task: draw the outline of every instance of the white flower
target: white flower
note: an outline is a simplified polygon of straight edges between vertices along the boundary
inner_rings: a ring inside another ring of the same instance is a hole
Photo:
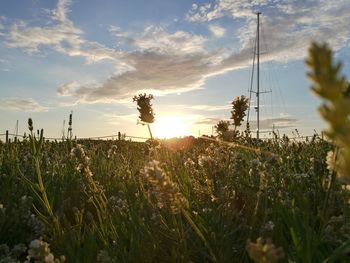
[[[335,171],[335,155],[333,151],[328,151],[326,159],[327,167],[327,169],[331,172]]]

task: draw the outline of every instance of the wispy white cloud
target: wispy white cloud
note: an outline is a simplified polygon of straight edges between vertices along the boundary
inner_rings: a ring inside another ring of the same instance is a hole
[[[202,22],[209,21],[220,18],[224,16],[231,16],[235,18],[242,18],[251,17],[252,13],[257,11],[268,4],[276,1],[272,0],[256,0],[252,1],[240,0],[216,0],[214,4],[207,3],[200,5],[193,6],[186,16],[187,20],[195,22]]]
[[[7,20],[5,16],[0,16],[0,36],[4,36],[6,34],[2,31],[5,30],[5,27],[3,23]]]
[[[29,111],[34,112],[44,112],[48,111],[48,107],[46,107],[42,105],[33,99],[29,98],[28,99],[16,98],[9,98],[1,101],[1,108],[9,110]]]
[[[260,120],[259,125],[260,129],[263,130],[272,130],[273,126],[276,129],[293,128],[297,127],[297,125],[298,119],[294,118],[286,118],[280,117],[282,118],[269,118]],[[197,118],[199,119],[194,122],[196,125],[206,125],[211,126],[215,125],[221,120],[226,120],[231,121],[229,120],[224,118],[214,117],[204,117],[204,116],[201,118]],[[253,132],[257,127],[257,122],[256,120],[252,120],[248,123],[250,124],[250,128]],[[245,128],[245,122],[240,126]]]
[[[117,52],[98,43],[84,39],[84,32],[75,26],[73,22],[68,18],[67,13],[70,12],[69,6],[72,4],[72,0],[58,0],[57,7],[53,10],[48,10],[49,22],[47,26],[31,26],[24,21],[20,21],[12,25],[6,35],[7,42],[7,46],[11,48],[20,48],[30,54],[36,53],[40,52],[41,47],[50,47],[57,51],[70,56],[78,56],[85,57],[87,62],[91,63],[106,59],[116,60],[118,56]]]
[[[210,26],[209,24],[209,29],[213,35],[214,37],[219,38],[223,37],[225,35],[226,31],[226,29],[218,25],[212,24]]]
[[[233,106],[229,105],[182,105],[182,107],[189,109],[204,111],[220,111],[232,109],[230,108]]]
[[[0,57],[0,71],[7,72],[11,71],[10,69],[11,65],[9,61],[6,59],[1,59]]]
[[[246,26],[238,29],[237,33],[241,43],[241,50],[253,46],[253,36],[256,29],[256,24],[254,13],[258,11],[262,11],[262,15],[261,19],[262,23],[263,49],[269,52],[269,58],[280,61],[296,60],[302,58],[306,55],[307,48],[312,40],[328,42],[336,51],[349,43],[349,32],[348,22],[350,19],[350,2],[346,0],[332,1],[314,0],[310,1],[296,0],[292,2],[288,1],[263,0],[259,1],[232,0],[216,0],[214,4],[210,5],[206,4],[191,9],[187,15],[187,20],[195,22],[206,22],[215,20],[225,16],[230,17],[234,19],[243,21]],[[268,51],[264,45],[264,42],[268,41]]]
[[[57,88],[57,93],[61,96],[70,96],[70,95],[72,92],[73,91],[79,87],[79,83],[76,81],[72,81],[68,83],[66,83],[62,85]]]
[[[116,125],[128,123],[132,123],[136,124],[138,119],[138,115],[136,113],[128,114],[120,114],[108,113],[104,113],[103,115],[106,121],[111,124]]]
[[[67,7],[72,4],[72,1],[70,0],[59,0],[57,5],[56,9],[53,10],[52,13],[54,19],[63,23],[70,24],[72,24],[72,22],[68,19],[66,15],[71,10]]]
[[[72,2],[69,0],[59,0],[56,9],[52,10],[50,18],[53,24],[43,27],[36,26],[34,27],[29,26],[26,22],[20,21],[12,25],[7,36],[7,46],[14,48],[21,48],[29,53],[34,53],[39,51],[40,46],[51,46],[60,51],[74,49],[78,49],[85,42],[81,37],[83,33],[80,29],[76,28],[72,22],[67,18],[66,14],[69,10],[68,6]]]
[[[290,117],[282,117],[278,118],[269,118],[260,120],[259,125],[260,129],[265,130],[272,130],[273,126],[275,129],[292,128],[297,127],[297,125],[298,119]],[[255,120],[253,120],[249,122],[250,126],[250,128],[253,132],[257,127],[257,121]]]
[[[194,35],[190,33],[183,31],[177,31],[173,33],[167,32],[164,28],[160,27],[152,26],[148,26],[145,30],[141,38],[137,39],[130,40],[129,43],[142,50],[152,51],[163,54],[172,54],[170,55],[179,54],[192,54],[205,51],[203,45],[205,38],[199,35]]]
[[[196,123],[193,124],[200,125],[207,125],[211,126],[216,125],[221,119],[222,121],[222,119],[215,117],[210,117],[208,118],[202,118],[194,122]]]

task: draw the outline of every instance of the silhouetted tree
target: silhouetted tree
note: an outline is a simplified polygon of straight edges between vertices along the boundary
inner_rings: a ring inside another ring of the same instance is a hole
[[[225,133],[229,131],[229,125],[230,125],[229,121],[226,121],[220,120],[215,126],[216,133],[218,134],[219,138],[222,138],[224,134]]]
[[[246,113],[245,113],[249,106],[248,105],[248,98],[247,98],[243,95],[239,96],[241,97],[237,97],[232,101],[232,105],[231,118],[233,121],[234,129],[235,133],[238,126],[239,127],[241,124],[243,120],[246,115]]]

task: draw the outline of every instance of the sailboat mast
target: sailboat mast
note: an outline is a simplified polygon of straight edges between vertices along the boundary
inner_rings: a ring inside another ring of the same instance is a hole
[[[259,117],[260,103],[259,98],[260,92],[259,88],[260,89],[259,85],[260,83],[259,77],[260,72],[259,67],[260,57],[260,53],[259,34],[259,20],[261,12],[257,12],[257,90],[256,94],[257,98],[257,139],[259,139],[259,133],[260,125],[259,121],[260,121]]]

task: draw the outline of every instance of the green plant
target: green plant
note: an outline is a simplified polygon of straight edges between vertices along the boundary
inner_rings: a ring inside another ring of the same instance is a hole
[[[321,44],[313,43],[309,50],[309,55],[306,62],[309,67],[308,77],[313,81],[312,90],[319,96],[324,99],[324,103],[319,108],[320,115],[328,122],[329,127],[326,131],[326,135],[339,147],[337,156],[333,158],[335,163],[334,167],[338,174],[338,178],[345,182],[350,183],[350,97],[349,93],[350,87],[346,79],[341,73],[342,66],[340,62],[336,63],[332,60],[333,55],[331,49],[325,44]]]
[[[151,102],[154,98],[152,94],[148,95],[144,93],[145,94],[139,94],[138,96],[134,96],[133,98],[133,102],[136,102],[138,106],[139,115],[140,123],[144,125],[145,124],[147,125],[150,135],[151,139],[153,139],[152,133],[149,124],[154,122],[155,118],[154,119],[154,114]]]
[[[219,138],[222,138],[225,133],[229,131],[229,121],[226,121],[220,120],[215,126],[216,133],[218,134]]]
[[[231,105],[232,103],[231,119],[233,120],[234,130],[235,131],[241,124],[243,120],[246,115],[246,113],[245,113],[249,106],[248,103],[248,98],[247,98],[243,95],[239,96],[241,97],[237,97],[232,101]]]
[[[36,182],[34,183],[23,174],[20,169],[17,170],[21,173],[21,177],[30,187],[35,198],[41,207],[41,209],[37,208],[33,203],[33,207],[38,217],[46,224],[49,229],[51,229],[54,236],[58,236],[62,234],[60,224],[58,218],[54,213],[52,206],[49,200],[41,170],[40,166],[42,150],[44,142],[43,129],[40,130],[40,133],[38,130],[38,139],[33,132],[33,122],[30,117],[28,120],[28,127],[30,131],[29,138],[30,147],[34,165],[36,177]]]

